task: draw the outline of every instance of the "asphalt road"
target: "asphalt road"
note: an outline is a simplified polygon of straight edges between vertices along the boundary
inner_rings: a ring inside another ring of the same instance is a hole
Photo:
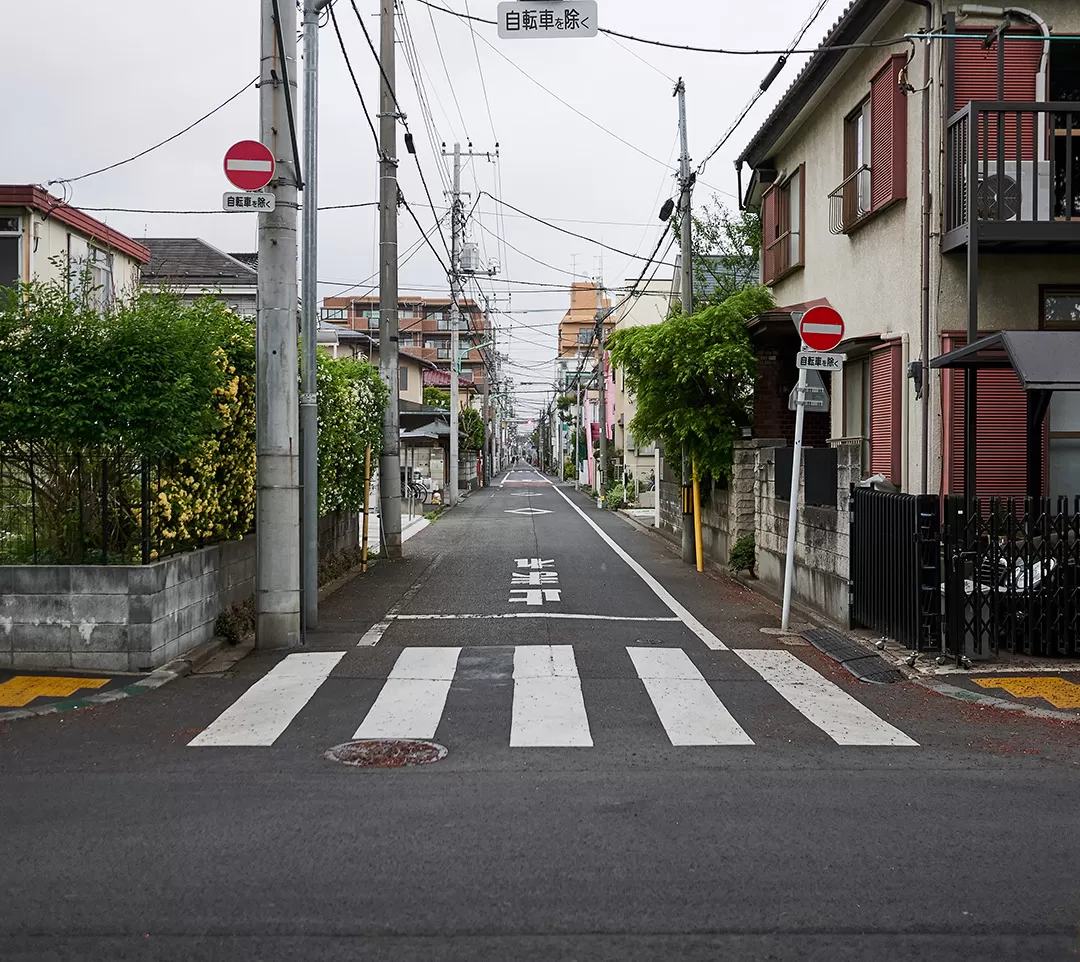
[[[497,486],[478,492],[408,543],[404,562],[379,564],[322,606],[322,626],[302,652],[253,654],[224,676],[199,675],[102,708],[0,725],[0,960],[167,959],[577,960],[732,959],[1077,959],[1080,916],[1079,727],[963,704],[910,684],[862,685],[809,646],[785,644],[758,629],[778,623],[773,606],[722,578],[688,571],[661,542],[520,466]],[[435,738],[449,753],[436,764],[398,769],[353,769],[326,760],[322,753],[358,733]]]

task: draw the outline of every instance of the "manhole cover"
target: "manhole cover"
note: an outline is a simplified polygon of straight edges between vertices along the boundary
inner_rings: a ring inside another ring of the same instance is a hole
[[[326,759],[353,767],[392,768],[428,764],[442,760],[449,753],[445,747],[433,742],[420,740],[388,740],[351,741],[335,746],[323,754]]]

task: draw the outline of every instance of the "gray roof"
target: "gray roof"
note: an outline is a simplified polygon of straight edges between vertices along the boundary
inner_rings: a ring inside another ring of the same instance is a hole
[[[1080,354],[1080,331],[1035,330],[1031,331],[1007,331],[981,338],[970,345],[959,348],[931,360],[930,366],[934,368],[967,368],[971,369],[1010,368],[1016,371],[1024,391],[1055,390],[1080,391],[1080,367],[1076,364]]]
[[[847,50],[819,50],[808,60],[767,118],[735,161],[737,166],[747,163],[752,167],[757,167],[764,161],[783,132],[795,119]],[[854,43],[888,5],[889,0],[851,0],[829,32],[818,46],[822,48]]]
[[[257,285],[257,272],[253,267],[222,251],[200,238],[147,238],[140,242],[151,251],[151,261],[142,271],[143,282],[149,286],[163,284],[180,286],[233,287],[252,287]]]

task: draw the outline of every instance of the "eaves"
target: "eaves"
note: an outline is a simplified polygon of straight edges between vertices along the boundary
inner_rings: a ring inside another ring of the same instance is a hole
[[[861,50],[836,50],[820,49],[810,57],[768,117],[736,159],[736,168],[746,164],[753,169],[761,166],[783,142],[812,112],[844,72],[837,68],[858,57]],[[825,48],[856,43],[882,25],[902,6],[905,0],[853,0],[819,46]]]

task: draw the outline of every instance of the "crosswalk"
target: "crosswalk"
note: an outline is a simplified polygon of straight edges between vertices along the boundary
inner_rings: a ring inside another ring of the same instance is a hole
[[[593,748],[594,740],[574,648],[570,645],[523,645],[513,647],[512,670],[508,662],[506,681],[512,684],[512,707],[509,728],[509,748]],[[682,648],[626,647],[626,653],[652,708],[652,715],[672,746],[752,746],[756,743]],[[739,649],[727,654],[739,659],[799,714],[839,746],[916,747],[918,743],[787,650]],[[190,747],[273,746],[332,674],[346,652],[291,653],[255,683],[189,743]],[[407,647],[401,651],[377,695],[353,734],[354,739],[436,739],[451,691],[461,672],[461,647]],[[470,652],[492,655],[492,649],[472,648]]]

